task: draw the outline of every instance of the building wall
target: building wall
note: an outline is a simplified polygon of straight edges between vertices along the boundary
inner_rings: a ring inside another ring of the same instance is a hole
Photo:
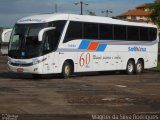
[[[126,20],[140,22],[144,22],[148,23],[153,24],[151,21],[151,20],[148,16],[148,15],[141,16],[139,15],[132,15],[134,16],[129,15],[127,16],[119,16],[118,18]],[[141,10],[149,12],[149,9],[146,9],[146,8],[142,6],[143,7],[138,7],[135,9],[140,10]]]
[[[145,16],[127,16],[125,17],[124,18],[124,19],[131,20],[142,20],[147,22],[151,20],[147,17]],[[122,18],[122,17],[121,16],[121,18]]]

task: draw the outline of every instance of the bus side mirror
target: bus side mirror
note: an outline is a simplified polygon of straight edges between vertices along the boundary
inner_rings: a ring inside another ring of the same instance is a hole
[[[11,35],[12,29],[7,29],[2,32],[2,37],[1,35],[2,39],[2,42],[9,42],[10,37]]]
[[[46,27],[48,28],[41,29],[38,35],[38,41],[41,42],[43,38],[44,33],[47,31],[56,29],[56,27]]]

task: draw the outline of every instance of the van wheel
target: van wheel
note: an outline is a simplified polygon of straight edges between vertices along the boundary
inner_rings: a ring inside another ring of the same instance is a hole
[[[126,71],[128,75],[133,75],[135,70],[135,65],[133,61],[131,60],[129,60],[127,64],[127,66]]]
[[[143,72],[144,68],[143,62],[140,60],[138,60],[137,65],[136,63],[135,70],[136,74],[141,74]]]
[[[69,78],[72,72],[72,68],[69,62],[64,62],[62,70],[61,77],[65,79]]]

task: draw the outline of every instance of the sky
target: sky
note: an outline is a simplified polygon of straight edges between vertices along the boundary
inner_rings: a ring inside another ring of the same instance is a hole
[[[77,3],[81,1],[82,0],[0,0],[0,27],[13,27],[17,20],[24,17],[37,14],[54,13],[55,11],[55,4],[57,4],[58,12],[61,13],[67,13],[80,14],[80,4],[76,5],[73,4],[76,3]],[[87,11],[92,11],[96,13],[96,15],[101,16],[105,16],[107,15],[103,13],[100,11],[108,10],[112,11],[112,15],[111,12],[109,15],[110,17],[119,15],[120,14],[129,10],[131,10],[135,8],[137,6],[144,3],[150,3],[155,1],[153,0],[83,0],[83,2],[88,4],[87,6],[85,5],[82,7],[84,8],[83,11],[84,14],[87,14]]]

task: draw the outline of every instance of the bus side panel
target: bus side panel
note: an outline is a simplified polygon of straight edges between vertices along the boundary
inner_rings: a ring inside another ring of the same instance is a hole
[[[52,52],[54,53],[50,53],[44,56],[44,59],[46,59],[43,63],[43,74],[47,74],[58,73],[58,67],[57,69],[58,65],[57,59],[54,58],[58,58],[56,56],[56,52]]]
[[[82,52],[81,54],[81,51],[78,55],[78,62],[79,62],[78,66],[78,70],[79,72],[90,71],[101,71],[116,70],[116,61],[113,59],[116,57],[117,53],[115,52]]]
[[[77,70],[77,64],[79,64],[75,61],[77,61],[77,52],[70,52],[60,51],[62,52],[57,52],[58,54],[58,73],[61,73],[62,71],[63,65],[65,62],[66,61],[67,61],[71,62],[71,66],[73,62],[74,72],[78,71]]]
[[[155,45],[147,46],[146,58],[145,65],[145,69],[154,68],[152,67],[157,67],[158,57],[158,44],[153,44]]]
[[[157,67],[157,55],[154,53],[149,53],[147,56],[147,60],[145,65],[145,69],[154,68],[152,67]]]
[[[117,52],[92,52],[88,51],[90,52],[79,52],[78,55],[78,72],[82,72],[97,71],[105,71],[116,70],[117,68],[117,59],[116,61],[117,56]]]

